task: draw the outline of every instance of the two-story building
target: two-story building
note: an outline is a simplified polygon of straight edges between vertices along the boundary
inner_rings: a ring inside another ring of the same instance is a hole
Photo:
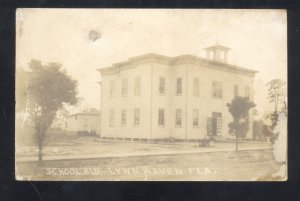
[[[219,138],[234,138],[228,132],[228,123],[232,121],[232,117],[226,105],[236,96],[246,96],[253,101],[253,82],[256,71],[229,64],[227,62],[227,53],[229,48],[220,45],[216,45],[206,48],[207,58],[202,58],[191,55],[184,55],[173,57],[169,57],[152,53],[131,58],[124,62],[114,64],[109,67],[99,69],[102,77],[101,112],[101,136],[109,138],[136,139],[152,140],[161,139],[165,139],[192,140],[204,138],[205,135],[210,135],[219,136]],[[247,137],[252,139],[252,125],[253,119],[251,111],[249,117],[249,131]]]

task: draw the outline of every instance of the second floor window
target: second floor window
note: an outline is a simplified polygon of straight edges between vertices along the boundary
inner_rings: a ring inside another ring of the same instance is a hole
[[[126,114],[126,110],[122,110],[121,113],[121,124],[122,126],[126,125],[127,118]]]
[[[127,96],[128,88],[128,79],[123,79],[122,82],[122,95],[123,97]]]
[[[222,82],[214,81],[213,80],[212,87],[212,97],[218,98],[222,98]]]
[[[238,85],[234,85],[234,97],[235,97],[239,96],[238,89]]]
[[[181,127],[182,123],[182,110],[180,109],[176,109],[176,122],[175,123],[176,127]]]
[[[159,109],[158,120],[158,125],[160,126],[164,126],[165,124],[165,118],[164,109]]]
[[[245,97],[251,98],[250,97],[250,87],[246,86],[245,89]]]
[[[182,78],[180,77],[181,78],[177,78],[176,87],[176,93],[177,95],[181,95],[182,93]]]
[[[110,97],[114,97],[115,91],[115,81],[112,80],[110,83]]]
[[[195,96],[199,96],[199,78],[195,77],[194,76],[193,83],[193,95]]]
[[[198,127],[199,125],[198,115],[198,111],[199,110],[195,109],[193,111],[193,125],[194,127]]]
[[[135,85],[134,92],[135,96],[139,96],[140,95],[141,81],[140,77],[136,77],[135,80]]]
[[[114,110],[110,110],[109,119],[109,123],[110,127],[114,127]]]
[[[140,110],[137,108],[135,108],[134,111],[134,125],[136,126],[140,124]]]
[[[160,77],[159,80],[159,93],[161,94],[165,94],[165,78],[164,77]]]

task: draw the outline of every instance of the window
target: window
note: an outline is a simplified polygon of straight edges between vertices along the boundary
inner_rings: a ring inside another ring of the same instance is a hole
[[[110,127],[114,127],[114,110],[110,110],[109,123]]]
[[[128,79],[123,79],[122,82],[122,95],[123,97],[127,96],[128,86]]]
[[[234,85],[234,97],[240,96],[238,94],[238,85]]]
[[[176,87],[176,93],[177,95],[181,95],[182,93],[182,78],[177,78]]]
[[[199,110],[195,109],[193,111],[193,125],[194,127],[198,127],[199,125],[198,115],[198,111]]]
[[[161,94],[165,94],[165,78],[164,77],[160,77],[159,80],[159,93]]]
[[[165,124],[165,118],[164,109],[159,109],[159,113],[158,124],[160,126],[164,126]]]
[[[250,89],[247,85],[245,88],[245,97],[251,98],[250,97]]]
[[[176,127],[181,127],[182,123],[182,113],[181,109],[176,109],[176,122],[175,123]]]
[[[137,108],[135,108],[134,111],[134,125],[136,126],[140,124],[140,110]]]
[[[135,80],[135,90],[134,88],[135,91],[134,92],[135,96],[139,96],[140,95],[140,91],[141,83],[140,77],[136,77]]]
[[[110,97],[114,97],[115,89],[115,81],[111,81],[110,84]]]
[[[122,110],[121,113],[121,124],[122,126],[126,125],[126,119],[127,121],[126,114],[126,110]]]
[[[221,135],[222,133],[222,113],[218,112],[212,112],[212,135]]]
[[[222,84],[221,82],[213,81],[213,85],[212,96],[218,98],[222,98]]]
[[[195,96],[199,96],[199,78],[195,77],[193,79],[193,95]]]

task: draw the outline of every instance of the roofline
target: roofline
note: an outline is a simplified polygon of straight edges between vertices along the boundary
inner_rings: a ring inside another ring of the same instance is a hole
[[[216,65],[216,68],[219,68],[219,70],[224,70],[225,68],[229,68],[232,72],[239,72],[241,71],[248,74],[252,74],[249,76],[255,76],[255,73],[258,73],[258,71],[242,67],[239,66],[226,63],[219,62],[204,58],[195,56],[189,54],[176,56],[174,57],[170,57],[154,53],[150,53],[142,55],[139,56],[131,57],[126,61],[121,62],[113,64],[112,66],[98,69],[96,70],[98,71],[105,74],[106,73],[116,73],[120,72],[121,68],[122,67],[127,66],[134,65],[140,62],[146,61],[155,62],[160,62],[169,64],[173,65],[180,62],[189,63],[191,62],[197,64],[203,63],[206,64],[211,64]],[[220,68],[224,67],[224,69],[220,69]]]
[[[70,117],[78,115],[101,115],[101,113],[75,113],[70,115],[66,116],[69,117]]]
[[[211,46],[209,46],[205,48],[202,49],[214,49],[218,47],[222,48],[223,49],[229,50],[232,49],[225,46],[217,44]]]

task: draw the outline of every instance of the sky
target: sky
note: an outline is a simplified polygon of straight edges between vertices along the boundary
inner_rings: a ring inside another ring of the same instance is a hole
[[[44,65],[50,62],[59,62],[78,83],[79,96],[84,98],[81,107],[86,108],[94,107],[100,109],[100,86],[96,83],[101,80],[100,74],[96,69],[110,66],[115,63],[126,61],[128,58],[152,52],[168,56],[176,56],[186,54],[190,54],[201,57],[206,57],[205,53],[203,48],[218,43],[231,48],[228,57],[228,63],[259,71],[255,78],[254,87],[254,101],[257,105],[257,109],[260,114],[272,108],[267,99],[267,90],[266,83],[275,78],[287,80],[287,19],[285,10],[220,10],[198,9],[31,9],[18,9],[16,13],[16,68],[28,68],[28,64],[31,59],[40,59]],[[91,29],[99,33],[99,38],[93,41],[88,38]]]

